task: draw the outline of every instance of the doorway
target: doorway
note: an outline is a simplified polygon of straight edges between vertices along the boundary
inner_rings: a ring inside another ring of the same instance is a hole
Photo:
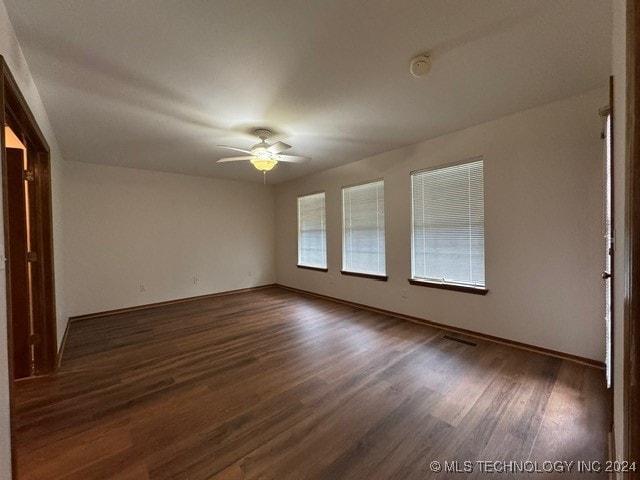
[[[55,369],[57,352],[54,285],[53,276],[53,248],[51,208],[51,189],[48,145],[4,60],[0,56],[0,112],[2,116],[2,127],[0,131],[4,229],[6,267],[9,367],[13,380],[49,373]]]

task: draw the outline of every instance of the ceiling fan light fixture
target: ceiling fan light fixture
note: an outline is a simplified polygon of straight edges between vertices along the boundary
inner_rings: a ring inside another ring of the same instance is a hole
[[[251,151],[254,156],[262,160],[271,158],[270,152],[268,152],[266,148],[262,147],[253,147]]]
[[[265,172],[273,169],[278,162],[276,160],[268,158],[264,159],[259,158],[255,158],[250,160],[252,164],[257,170]]]
[[[266,173],[272,170],[280,161],[291,163],[303,163],[310,158],[300,156],[281,154],[281,153],[293,147],[279,140],[271,145],[265,141],[271,136],[271,132],[266,129],[257,129],[253,132],[261,141],[248,149],[244,149],[225,145],[218,145],[218,147],[240,152],[245,155],[239,156],[222,158],[217,161],[220,162],[249,161],[259,171],[263,173],[264,182],[266,183]]]

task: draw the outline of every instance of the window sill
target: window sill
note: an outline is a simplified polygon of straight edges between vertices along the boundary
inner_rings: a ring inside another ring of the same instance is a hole
[[[306,269],[311,270],[324,272],[328,272],[328,268],[317,267],[311,266],[301,265],[297,265],[297,268]]]
[[[358,272],[354,272],[341,270],[341,274],[343,275],[352,276],[371,279],[379,281],[384,281],[385,283],[388,279],[388,276],[384,275],[370,274]]]
[[[411,278],[407,280],[411,285],[435,288],[440,289],[464,292],[469,293],[480,295],[485,295],[489,292],[485,287],[476,287],[461,285],[450,284],[434,282],[425,280],[420,280]]]

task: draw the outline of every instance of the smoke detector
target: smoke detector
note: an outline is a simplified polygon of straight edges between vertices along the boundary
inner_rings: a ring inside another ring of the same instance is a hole
[[[415,77],[421,78],[427,75],[431,68],[431,55],[428,53],[425,53],[418,55],[411,60],[410,66],[410,70],[411,74]]]

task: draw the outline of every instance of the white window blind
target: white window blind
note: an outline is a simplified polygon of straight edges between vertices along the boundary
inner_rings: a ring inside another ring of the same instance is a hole
[[[412,278],[432,281],[481,287],[485,287],[484,248],[484,210],[483,159],[456,165],[412,173]]]
[[[327,268],[326,243],[325,192],[304,196],[298,198],[298,265],[322,268]]]
[[[385,275],[386,271],[385,260],[384,194],[384,181],[377,181],[371,183],[343,188],[343,271],[380,275]]]

